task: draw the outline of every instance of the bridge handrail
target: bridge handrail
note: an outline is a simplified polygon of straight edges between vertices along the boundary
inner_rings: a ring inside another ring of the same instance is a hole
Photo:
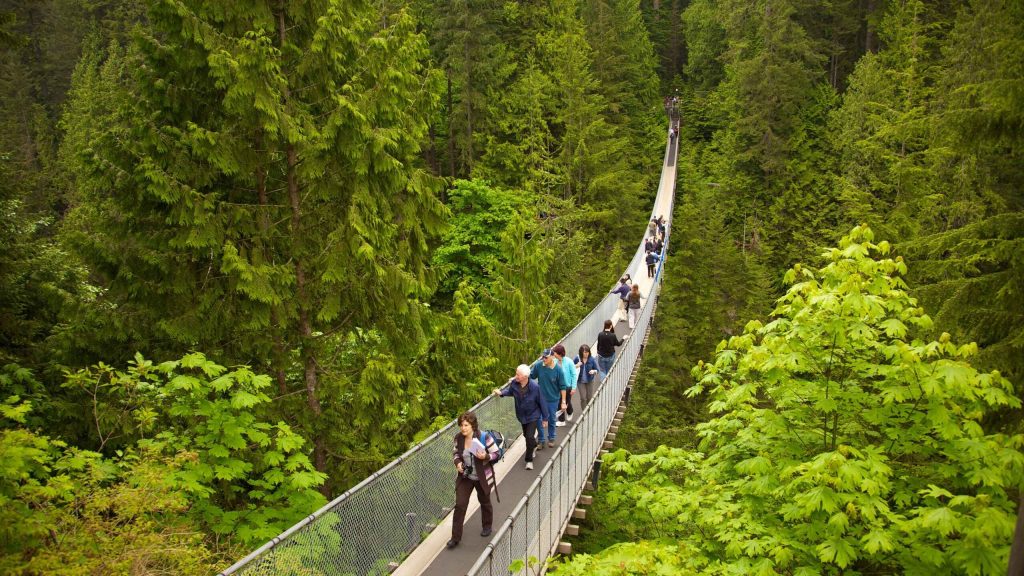
[[[510,574],[533,573],[528,567],[531,557],[541,562],[554,553],[587,481],[591,467],[600,454],[608,430],[614,418],[640,353],[643,337],[650,323],[663,276],[665,258],[657,266],[655,278],[633,333],[639,336],[628,340],[616,355],[615,362],[593,398],[569,430],[565,441],[559,446],[469,571],[468,576],[506,576]],[[659,206],[662,193],[670,193],[668,214],[672,214],[674,203],[674,179],[665,189],[660,189],[655,207]],[[515,560],[524,562],[521,570],[513,571],[510,567]],[[668,254],[669,231],[667,231],[663,256]],[[666,154],[674,153],[674,143],[670,141]]]

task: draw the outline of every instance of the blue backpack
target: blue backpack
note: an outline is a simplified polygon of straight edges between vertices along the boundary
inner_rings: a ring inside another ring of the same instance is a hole
[[[504,458],[506,448],[505,444],[505,440],[502,434],[495,430],[485,430],[483,432],[484,442],[486,446],[486,437],[489,436],[493,439],[495,445],[498,450],[499,456],[499,461]]]

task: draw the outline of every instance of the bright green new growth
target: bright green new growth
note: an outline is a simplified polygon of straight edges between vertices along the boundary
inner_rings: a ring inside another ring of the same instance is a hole
[[[863,225],[823,254],[826,264],[818,270],[796,265],[785,275],[790,288],[777,303],[771,323],[749,322],[744,333],[720,344],[714,363],[698,363],[690,396],[707,392],[713,419],[698,426],[701,454],[662,446],[652,454],[631,456],[621,450],[608,458],[609,467],[621,478],[610,485],[609,503],[634,503],[671,542],[658,545],[678,554],[678,568],[704,573],[807,574],[890,572],[910,574],[997,574],[1005,570],[1017,507],[1007,493],[1020,487],[1024,475],[1023,436],[986,433],[981,422],[987,411],[1020,405],[1009,382],[997,372],[980,373],[968,363],[977,345],[956,346],[945,333],[935,342],[914,336],[931,328],[931,320],[906,291],[904,261],[888,256],[888,242],[873,243],[872,231]],[[582,557],[558,572],[565,574],[648,573],[663,562],[652,552],[644,569],[601,568],[603,556],[620,553],[611,548],[596,557]]]
[[[325,481],[325,475],[315,470],[308,457],[308,442],[283,421],[274,422],[264,415],[270,400],[271,377],[253,373],[248,367],[229,369],[212,362],[197,352],[176,360],[155,365],[139,355],[123,372],[102,364],[69,375],[65,387],[80,388],[93,397],[99,438],[122,437],[134,439],[143,450],[180,459],[179,469],[167,475],[169,485],[187,495],[191,503],[191,513],[213,533],[232,536],[251,545],[267,540],[326,502],[316,489]]]

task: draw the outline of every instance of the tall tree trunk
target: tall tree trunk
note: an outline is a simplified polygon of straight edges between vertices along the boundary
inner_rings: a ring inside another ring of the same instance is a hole
[[[474,76],[472,62],[469,54],[468,41],[464,46],[464,62],[467,67],[465,79],[466,84],[462,89],[463,100],[466,110],[466,136],[465,148],[463,154],[463,174],[467,177],[470,175],[474,159],[473,132],[474,128],[474,111],[473,107],[475,98],[472,95],[472,85]]]
[[[670,32],[670,39],[669,43],[671,55],[670,61],[669,81],[679,73],[681,68],[680,57],[680,31],[681,25],[680,0],[673,0],[672,4],[671,15],[669,22]]]
[[[867,0],[865,10],[865,52],[870,53],[876,53],[878,49],[877,37],[875,33],[874,25],[872,22],[872,17],[876,9],[876,0]]]
[[[283,396],[288,393],[286,375],[284,368],[284,346],[282,340],[278,313],[276,307],[272,307],[270,311],[270,326],[273,344],[272,369],[279,388],[279,394]],[[258,201],[260,212],[259,225],[262,236],[263,252],[264,259],[269,261],[271,251],[267,244],[269,238],[270,222],[266,184],[266,173],[264,167],[261,163],[256,170],[256,178]],[[256,145],[258,149],[262,149],[264,145],[261,132],[256,135]]]
[[[292,257],[296,276],[296,294],[298,306],[298,319],[301,339],[300,346],[304,367],[304,379],[307,395],[307,402],[313,418],[314,463],[318,471],[326,472],[326,454],[321,432],[319,428],[319,419],[322,412],[317,393],[319,389],[316,357],[313,346],[310,298],[308,293],[305,262],[300,248],[302,235],[301,226],[302,218],[300,189],[297,174],[298,156],[294,145],[290,142],[285,145],[287,187],[291,210]],[[278,15],[279,38],[282,49],[286,42],[285,2],[281,0]],[[290,90],[286,82],[283,91],[284,105],[287,110],[290,103]],[[322,491],[329,490],[326,483],[322,486]]]
[[[448,177],[455,178],[455,138],[452,127],[453,123],[452,120],[454,116],[452,84],[451,79],[451,70],[446,70],[447,88],[448,128],[447,133],[448,167]]]
[[[432,122],[428,127],[428,145],[424,151],[425,159],[433,174],[441,176],[436,147],[436,134],[434,126]],[[443,191],[442,193],[442,202],[444,202]]]
[[[1024,576],[1024,495],[1021,495],[1018,511],[1018,515],[1010,555],[1008,566],[1008,576]]]

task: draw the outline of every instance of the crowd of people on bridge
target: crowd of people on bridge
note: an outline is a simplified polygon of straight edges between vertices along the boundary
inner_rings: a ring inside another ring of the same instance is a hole
[[[631,333],[618,337],[613,319],[607,319],[596,339],[596,356],[587,344],[580,346],[575,356],[570,360],[562,343],[544,349],[532,365],[520,364],[505,386],[492,390],[495,396],[513,398],[515,414],[525,439],[525,468],[533,471],[536,452],[557,446],[558,429],[573,420],[573,397],[579,389],[581,410],[593,400],[597,387],[613,368],[617,348],[626,343]],[[456,547],[463,536],[463,526],[471,495],[475,490],[481,509],[482,537],[491,536],[493,509],[490,499],[491,488],[496,486],[494,463],[501,457],[493,436],[481,431],[476,415],[470,411],[458,417],[459,431],[454,438],[453,461],[457,472],[456,487],[456,503],[453,517],[452,536],[446,545],[450,549]],[[645,299],[629,274],[625,274],[612,293],[619,295],[630,332],[636,327]],[[653,278],[664,249],[666,226],[664,216],[651,219],[644,247],[649,279]]]

